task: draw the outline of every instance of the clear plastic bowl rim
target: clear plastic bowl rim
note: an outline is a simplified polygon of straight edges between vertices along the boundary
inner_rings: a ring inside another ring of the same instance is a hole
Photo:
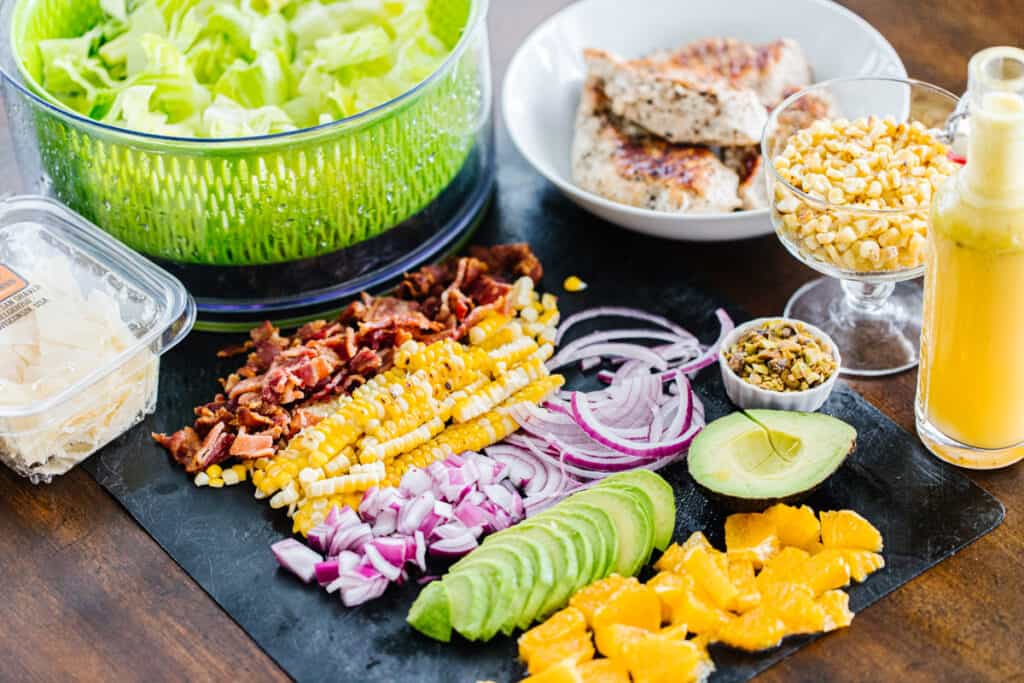
[[[15,37],[15,23],[12,18],[11,26],[0,28],[6,35],[7,49],[11,51],[19,73],[15,74],[9,73],[0,60],[0,77],[33,102],[66,121],[139,140],[161,143],[188,144],[202,146],[242,146],[263,143],[289,142],[294,138],[346,128],[374,120],[377,116],[385,114],[410,101],[449,71],[450,67],[463,55],[486,19],[490,0],[472,0],[471,12],[458,43],[437,69],[417,85],[386,102],[354,115],[316,126],[267,135],[231,138],[204,138],[169,136],[141,132],[104,123],[79,114],[40,95],[26,80],[38,86],[21,67],[20,61],[14,53]],[[0,0],[0,9],[6,3],[16,4],[21,0]]]

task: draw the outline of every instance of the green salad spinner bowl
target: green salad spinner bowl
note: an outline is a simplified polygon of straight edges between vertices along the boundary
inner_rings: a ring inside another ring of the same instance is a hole
[[[359,114],[311,128],[259,137],[227,139],[179,138],[134,132],[86,118],[55,101],[41,86],[40,40],[82,35],[104,15],[99,0],[0,0],[0,65],[7,111],[24,188],[55,197],[134,249],[168,267],[184,281],[198,301],[202,319],[271,318],[335,304],[360,289],[374,287],[454,246],[484,206],[493,182],[493,131],[485,0],[429,0],[430,29],[452,52],[433,74],[400,96]]]

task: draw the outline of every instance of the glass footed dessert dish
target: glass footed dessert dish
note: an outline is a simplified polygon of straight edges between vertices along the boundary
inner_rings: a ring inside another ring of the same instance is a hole
[[[844,374],[871,376],[890,374],[914,367],[919,361],[922,297],[919,278],[923,275],[931,197],[957,166],[949,154],[947,126],[959,99],[941,88],[911,79],[871,78],[838,79],[815,85],[791,96],[771,114],[762,143],[772,218],[779,240],[796,259],[826,276],[801,287],[788,302],[784,315],[814,324],[831,337],[842,351]]]

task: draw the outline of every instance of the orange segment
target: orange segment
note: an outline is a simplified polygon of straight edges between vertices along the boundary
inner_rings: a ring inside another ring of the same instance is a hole
[[[820,513],[821,523],[822,542],[826,548],[845,548],[866,550],[874,552],[881,552],[883,548],[883,540],[879,531],[864,518],[852,510],[833,511],[824,511]]]
[[[768,612],[761,606],[733,619],[716,633],[715,640],[735,648],[753,652],[764,650],[778,645],[786,634],[786,626],[782,619]]]
[[[693,645],[698,648],[698,653],[705,665],[704,669],[708,674],[715,669],[713,661],[707,648],[712,640],[712,636],[708,634],[700,634],[689,640]]]
[[[541,673],[562,662],[567,661],[579,663],[591,660],[594,656],[594,647],[589,631],[583,634],[570,636],[558,640],[550,641],[542,646],[535,647],[528,661],[528,671],[533,674]]]
[[[698,531],[692,534],[682,545],[678,544],[673,544],[668,548],[654,565],[654,568],[660,571],[677,571],[681,566],[685,558],[693,548],[700,547],[707,549],[713,549],[702,532]]]
[[[628,646],[649,636],[651,632],[645,629],[623,624],[611,624],[606,626],[599,627],[595,632],[595,640],[598,652],[607,658],[619,658],[623,656]]]
[[[805,504],[799,508],[779,503],[769,508],[763,513],[775,527],[781,547],[793,546],[810,551],[820,540],[821,528],[818,520],[813,510]]]
[[[641,640],[630,644],[622,658],[632,676],[633,683],[676,683],[699,680],[704,663],[697,647],[689,641],[666,638],[653,634]]]
[[[781,548],[780,541],[775,525],[767,515],[757,513],[733,514],[726,519],[725,526],[726,549],[729,554],[749,560],[754,563],[755,567],[760,568],[766,561],[779,552]]]
[[[665,638],[681,640],[686,640],[689,632],[685,624],[679,624],[662,628],[658,633],[658,635]]]
[[[565,660],[541,673],[522,679],[521,683],[586,683],[581,672],[575,663],[570,660]]]
[[[762,605],[765,611],[781,619],[786,627],[786,635],[822,632],[825,628],[827,617],[824,607],[818,604],[811,588],[803,584],[792,583],[788,584],[778,583],[772,585],[762,599]]]
[[[584,663],[579,668],[584,683],[630,683],[629,671],[622,662],[616,659],[600,659]]]
[[[791,576],[792,581],[806,584],[813,590],[815,595],[820,595],[828,590],[844,587],[849,584],[851,573],[850,567],[843,556],[841,551],[826,549],[810,558],[795,572]]]
[[[688,553],[683,561],[682,566],[686,574],[692,576],[698,587],[703,590],[720,609],[729,609],[737,598],[739,593],[730,580],[728,572],[728,561],[726,556],[718,551],[696,546]]]
[[[729,556],[728,570],[730,579],[738,594],[731,607],[732,611],[742,613],[754,608],[761,602],[761,596],[756,581],[754,564],[748,560],[739,559]]]
[[[763,593],[769,585],[773,583],[790,581],[794,575],[808,560],[811,556],[807,551],[793,547],[787,547],[772,559],[768,561],[756,579],[756,583],[759,589]]]
[[[880,554],[865,550],[842,549],[837,551],[833,550],[830,552],[839,552],[847,563],[850,569],[851,578],[858,582],[863,582],[871,574],[880,569],[884,568],[885,564],[884,558]]]
[[[605,603],[595,608],[590,623],[595,630],[611,624],[625,624],[652,631],[657,630],[661,624],[662,610],[661,603],[655,590],[649,586],[640,583],[634,579],[620,587]]]
[[[544,622],[521,635],[518,640],[519,654],[522,661],[530,662],[536,650],[545,647],[551,642],[586,635],[587,623],[582,612],[574,607],[570,606],[552,615]]]
[[[661,571],[648,581],[647,585],[654,590],[662,604],[662,623],[678,624],[673,618],[672,605],[683,599],[687,590],[692,589],[693,583],[691,577],[688,583],[682,575],[669,571]]]
[[[839,590],[830,590],[821,595],[818,599],[818,603],[824,610],[826,615],[825,628],[826,632],[849,626],[855,616],[849,608],[849,597],[846,592]]]
[[[713,633],[731,619],[730,615],[717,607],[698,590],[695,580],[691,576],[669,572],[661,572],[647,583],[656,591],[659,598],[669,611],[669,623],[676,625],[685,625],[690,632],[701,634]]]
[[[580,611],[585,619],[586,624],[592,625],[595,610],[606,603],[618,590],[628,583],[638,584],[637,580],[631,577],[627,579],[617,574],[612,574],[606,578],[595,582],[577,592],[569,601],[570,606]]]

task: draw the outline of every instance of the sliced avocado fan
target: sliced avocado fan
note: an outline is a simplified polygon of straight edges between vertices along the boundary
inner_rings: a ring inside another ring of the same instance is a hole
[[[854,449],[857,431],[845,422],[823,414],[767,410],[751,410],[732,414],[710,423],[692,444],[688,457],[689,472],[697,484],[713,495],[736,507],[753,508],[781,501],[791,501],[810,493],[834,473]]]

